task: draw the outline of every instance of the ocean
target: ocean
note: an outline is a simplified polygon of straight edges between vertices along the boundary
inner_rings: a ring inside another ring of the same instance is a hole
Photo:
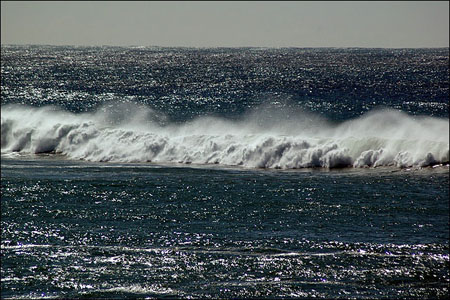
[[[206,48],[26,46],[1,45],[1,299],[59,298],[256,299],[448,299],[449,287],[449,49],[287,48]]]

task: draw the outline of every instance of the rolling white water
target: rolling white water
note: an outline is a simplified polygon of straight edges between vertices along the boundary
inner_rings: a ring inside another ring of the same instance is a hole
[[[253,168],[273,168],[288,169],[320,167],[324,168],[393,166],[398,167],[423,167],[449,163],[449,120],[440,118],[411,116],[405,113],[388,109],[375,110],[355,119],[336,124],[311,113],[284,110],[262,109],[238,120],[231,120],[215,117],[201,117],[184,123],[168,122],[164,115],[147,107],[127,104],[112,108],[104,107],[93,113],[83,113],[75,114],[52,107],[36,107],[8,105],[2,107],[1,126],[1,147],[2,155],[17,153],[25,154],[54,153],[64,154],[67,158],[92,161],[215,164]]]

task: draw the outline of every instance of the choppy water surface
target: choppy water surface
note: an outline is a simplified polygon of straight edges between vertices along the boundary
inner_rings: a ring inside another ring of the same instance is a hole
[[[449,184],[448,49],[173,49],[159,48],[2,46],[1,187],[1,298],[309,298],[447,298],[449,285]]]
[[[388,170],[276,172],[151,166],[138,164],[101,164],[42,159],[38,160],[7,160],[2,162],[2,296],[96,296],[263,297],[443,297],[448,294],[448,169],[392,172]]]
[[[218,48],[212,49],[144,47],[140,48],[108,47],[7,46],[2,45],[1,79],[2,93],[1,104],[18,103],[37,106],[54,104],[74,112],[90,111],[112,101],[142,103],[167,114],[174,120],[187,120],[206,113],[216,113],[223,116],[239,115],[265,102],[280,106],[300,107],[323,114],[332,119],[342,120],[358,116],[380,105],[418,114],[448,118],[449,90],[449,49],[374,49],[294,48],[274,49],[240,48]]]

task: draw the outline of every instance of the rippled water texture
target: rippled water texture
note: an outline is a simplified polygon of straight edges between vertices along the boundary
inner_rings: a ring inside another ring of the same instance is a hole
[[[390,170],[274,172],[152,166],[137,164],[101,164],[42,159],[38,160],[2,160],[2,296],[127,297],[143,296],[210,297],[371,297],[443,297],[448,294],[449,275],[448,270],[448,169],[394,172]]]
[[[232,117],[253,109],[263,102],[271,103],[275,106],[299,107],[324,114],[327,118],[342,120],[358,116],[376,107],[384,106],[412,113],[448,118],[449,90],[449,48],[433,49],[377,49],[289,48],[281,49],[225,48],[208,49],[178,48],[68,47],[36,46],[1,46],[1,77],[1,104],[16,103],[37,106],[53,104],[75,112],[90,111],[112,101],[140,103],[164,112],[173,120],[187,120],[206,113],[212,113]]]

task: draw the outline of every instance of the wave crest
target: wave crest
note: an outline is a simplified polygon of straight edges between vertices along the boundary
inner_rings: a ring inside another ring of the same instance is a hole
[[[50,107],[38,108],[22,106],[7,106],[2,108],[1,127],[1,144],[2,154],[17,152],[33,154],[44,153],[61,153],[69,158],[96,161],[216,164],[254,168],[276,168],[287,169],[320,167],[324,168],[393,166],[400,167],[421,167],[449,163],[449,120],[428,117],[412,117],[404,113],[386,109],[371,112],[357,119],[335,124],[316,116],[302,112],[290,112],[295,117],[283,118],[283,112],[269,118],[264,113],[254,114],[237,121],[206,117],[182,124],[170,123],[162,125],[158,120],[168,120],[161,114],[144,107],[134,106],[118,109],[113,112],[103,109],[95,113],[74,114]]]

